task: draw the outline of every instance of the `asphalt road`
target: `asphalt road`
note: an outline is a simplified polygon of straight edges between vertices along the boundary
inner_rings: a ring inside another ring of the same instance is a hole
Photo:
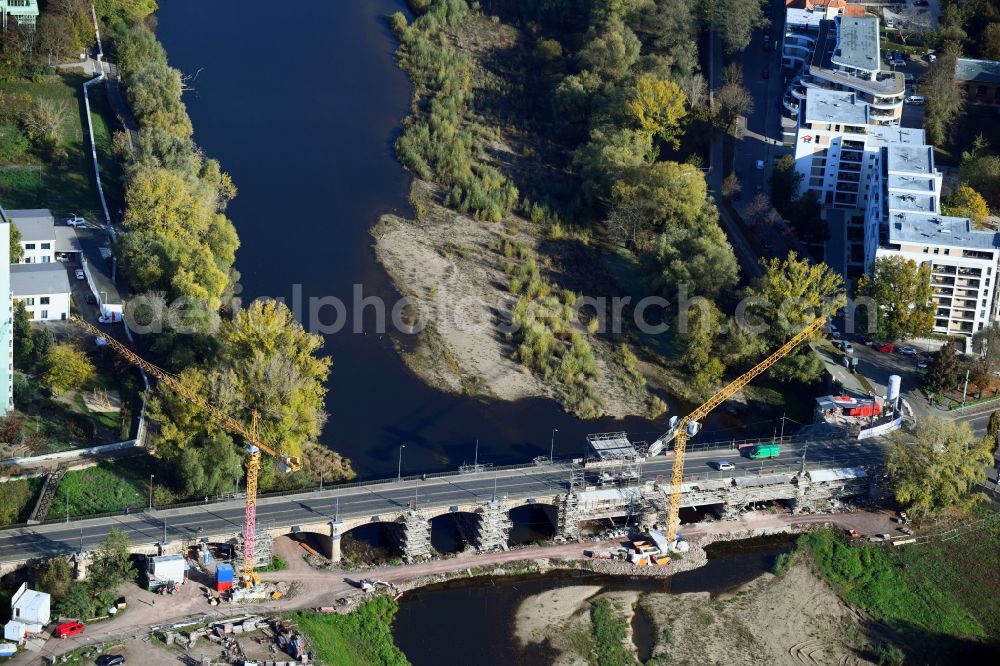
[[[519,469],[381,484],[260,499],[257,508],[257,525],[267,527],[331,521],[338,513],[342,519],[397,514],[416,498],[418,507],[447,506],[487,501],[496,495],[513,499],[537,498],[544,500],[566,490],[570,475],[570,464],[556,464]],[[112,526],[126,531],[132,544],[154,544],[164,539],[164,523],[167,540],[194,539],[202,535],[237,533],[241,528],[244,516],[244,504],[238,500],[197,506],[4,530],[0,530],[0,562],[58,555],[77,551],[97,547]],[[797,469],[805,452],[807,468],[844,467],[878,462],[881,458],[881,448],[878,442],[853,442],[845,440],[822,440],[811,442],[786,442],[779,458],[767,461],[751,461],[730,447],[700,448],[694,442],[687,458],[686,477],[714,478],[763,472]],[[645,480],[655,475],[668,479],[673,458],[661,456],[643,464],[642,475]],[[736,472],[719,473],[709,464],[720,459],[731,461],[738,468]]]

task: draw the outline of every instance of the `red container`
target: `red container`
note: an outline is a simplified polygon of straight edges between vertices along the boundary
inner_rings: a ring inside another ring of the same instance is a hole
[[[216,583],[216,592],[223,592],[233,587],[233,581],[220,581]]]

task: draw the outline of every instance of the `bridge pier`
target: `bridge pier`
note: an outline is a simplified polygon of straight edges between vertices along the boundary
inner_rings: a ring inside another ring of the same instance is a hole
[[[401,548],[406,562],[411,563],[419,559],[428,559],[431,555],[430,537],[431,533],[431,524],[427,517],[419,511],[412,509],[404,513],[398,522],[402,525]]]
[[[508,551],[508,541],[511,524],[510,518],[503,504],[497,500],[492,500],[480,507],[476,512],[478,517],[475,532],[475,547],[481,552],[501,550]]]
[[[578,496],[574,493],[570,492],[559,497],[557,508],[557,520],[556,533],[555,537],[557,541],[571,542],[580,540],[580,525]]]
[[[334,520],[329,523],[330,527],[329,548],[327,553],[324,553],[334,565],[341,562],[342,558],[341,545],[341,529],[344,521]]]

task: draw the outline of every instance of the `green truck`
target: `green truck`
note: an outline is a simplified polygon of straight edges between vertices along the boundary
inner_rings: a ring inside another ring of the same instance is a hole
[[[756,459],[775,458],[779,456],[780,452],[780,445],[776,444],[766,444],[764,445],[758,445],[751,447],[747,456],[751,459]]]

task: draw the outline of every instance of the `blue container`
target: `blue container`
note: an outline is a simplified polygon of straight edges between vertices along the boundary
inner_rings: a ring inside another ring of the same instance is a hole
[[[221,564],[217,565],[216,576],[216,582],[234,582],[234,571],[232,565],[228,564]]]

